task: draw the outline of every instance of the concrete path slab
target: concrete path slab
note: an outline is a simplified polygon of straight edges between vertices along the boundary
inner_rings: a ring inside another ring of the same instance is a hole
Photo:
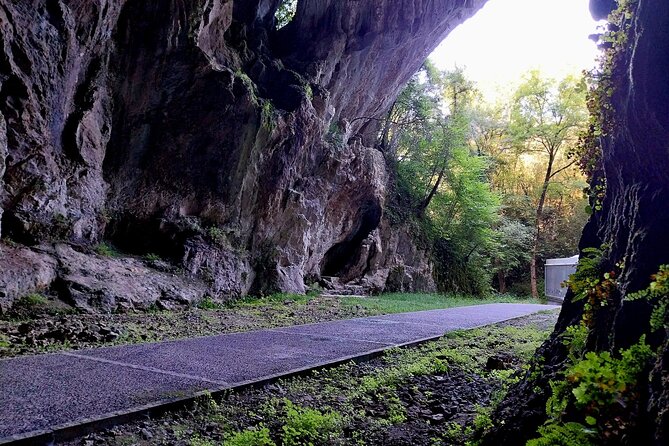
[[[361,354],[380,347],[376,344],[324,337],[313,338],[270,330],[223,335],[178,341],[122,347],[114,347],[76,352],[81,357],[97,360],[109,360],[119,363],[164,370],[174,373],[181,373],[223,384],[235,384],[270,376],[294,369],[300,369],[313,364],[319,364],[337,358]]]
[[[435,339],[449,331],[476,327],[559,307],[550,305],[490,304],[347,320],[140,345],[111,347],[0,360],[0,445],[22,440],[34,444],[45,444],[76,433],[84,424],[89,427],[124,419],[169,404],[190,400],[204,390],[215,392],[290,375],[309,369],[376,354],[388,348]]]
[[[522,316],[536,311],[537,306],[543,309],[549,308],[545,305],[527,304],[485,304],[472,307],[458,307],[445,310],[432,310],[408,313],[393,314],[377,317],[380,319],[418,325],[422,327],[431,326],[437,327],[443,331],[472,328],[487,324],[491,324]],[[477,311],[471,311],[474,307]]]
[[[310,337],[315,336],[344,339],[348,342],[362,341],[371,342],[387,346],[406,343],[420,339],[442,335],[444,331],[439,327],[434,325],[424,325],[409,323],[402,321],[378,319],[374,318],[360,318],[355,319],[289,327],[280,330],[286,333],[292,333]]]

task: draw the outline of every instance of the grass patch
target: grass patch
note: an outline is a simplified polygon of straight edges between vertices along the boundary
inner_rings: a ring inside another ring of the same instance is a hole
[[[217,310],[223,308],[222,304],[213,300],[210,296],[206,296],[197,304],[197,308],[204,310]]]
[[[227,306],[229,308],[247,308],[252,307],[275,306],[292,305],[290,304],[304,305],[309,303],[316,295],[308,294],[304,295],[288,293],[277,293],[271,295],[259,297],[250,296],[230,302]]]
[[[100,255],[106,257],[119,257],[120,255],[119,251],[115,247],[108,243],[103,242],[95,246],[95,252]]]
[[[342,298],[342,303],[349,306],[359,305],[368,310],[374,314],[388,314],[408,312],[428,310],[494,303],[544,303],[536,299],[526,298],[521,298],[510,295],[495,295],[488,297],[480,297],[451,294],[403,293],[387,293],[379,296],[360,298],[350,297]]]
[[[45,305],[48,301],[48,299],[42,295],[37,293],[33,293],[21,297],[16,301],[14,305],[20,306],[26,308],[31,308]]]

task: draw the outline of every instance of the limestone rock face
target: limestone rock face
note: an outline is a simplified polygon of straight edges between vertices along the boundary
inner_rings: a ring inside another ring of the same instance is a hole
[[[386,272],[396,267],[420,271],[411,288],[431,287],[428,252],[404,247],[411,242],[408,235],[398,242],[395,228],[383,221],[388,182],[383,155],[371,147],[378,121],[414,71],[448,32],[478,9],[485,0],[384,0],[365,2],[350,0],[300,0],[294,21],[277,32],[273,16],[282,0],[170,0],[158,2],[115,0],[37,0],[30,2],[0,1],[0,234],[28,247],[60,240],[89,245],[107,238],[128,254],[156,253],[180,265],[186,273],[207,283],[211,293],[230,295],[284,291],[304,292],[306,284],[326,273],[356,280],[373,276],[383,290]],[[5,254],[0,259],[0,272],[7,261]]]
[[[33,292],[58,292],[61,298],[74,307],[87,312],[144,309],[152,305],[162,308],[171,308],[196,304],[208,294],[209,288],[203,281],[181,277],[175,273],[175,268],[157,261],[145,261],[135,258],[118,258],[103,256],[65,244],[58,243],[54,245],[42,245],[31,248],[2,246],[3,269],[0,280],[3,293],[0,297],[0,310],[6,311],[16,299]]]
[[[420,248],[412,236],[408,228],[401,226],[392,226],[389,222],[384,220],[374,235],[375,244],[370,256],[367,269],[362,281],[376,291],[403,292],[414,292],[421,291],[434,293],[437,289],[433,275],[433,266],[429,259],[429,254],[426,248]]]
[[[2,271],[0,275],[0,314],[4,313],[16,299],[28,294],[49,289],[56,278],[57,261],[47,254],[34,250],[16,247],[0,246],[0,258],[2,258]]]

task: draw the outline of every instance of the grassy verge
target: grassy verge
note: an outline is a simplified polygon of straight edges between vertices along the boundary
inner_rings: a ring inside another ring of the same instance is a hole
[[[154,306],[145,312],[134,312],[119,314],[84,314],[66,311],[63,303],[57,300],[33,297],[21,301],[13,317],[6,315],[0,318],[0,357],[111,345],[134,344],[244,331],[402,312],[414,311],[498,302],[530,302],[508,296],[485,298],[465,296],[426,294],[388,294],[366,298],[330,298],[312,295],[276,294],[262,298],[247,298],[224,304],[208,299],[199,302],[197,306],[179,311],[163,311]]]
[[[387,293],[379,296],[363,298],[343,298],[342,301],[345,305],[360,305],[372,313],[377,314],[386,314],[427,310],[494,303],[545,303],[536,299],[528,298],[522,298],[510,295],[493,295],[486,297],[480,297],[452,294],[401,293]]]

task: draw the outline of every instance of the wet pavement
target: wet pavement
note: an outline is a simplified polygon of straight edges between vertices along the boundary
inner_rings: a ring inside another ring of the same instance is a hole
[[[62,430],[71,432],[81,425],[107,421],[192,398],[204,391],[215,392],[289,375],[314,368],[372,355],[389,348],[409,345],[436,338],[450,331],[477,327],[560,307],[549,305],[518,304],[489,304],[482,305],[379,316],[156,343],[82,350],[0,360],[0,444],[32,438],[36,444],[47,443]]]

